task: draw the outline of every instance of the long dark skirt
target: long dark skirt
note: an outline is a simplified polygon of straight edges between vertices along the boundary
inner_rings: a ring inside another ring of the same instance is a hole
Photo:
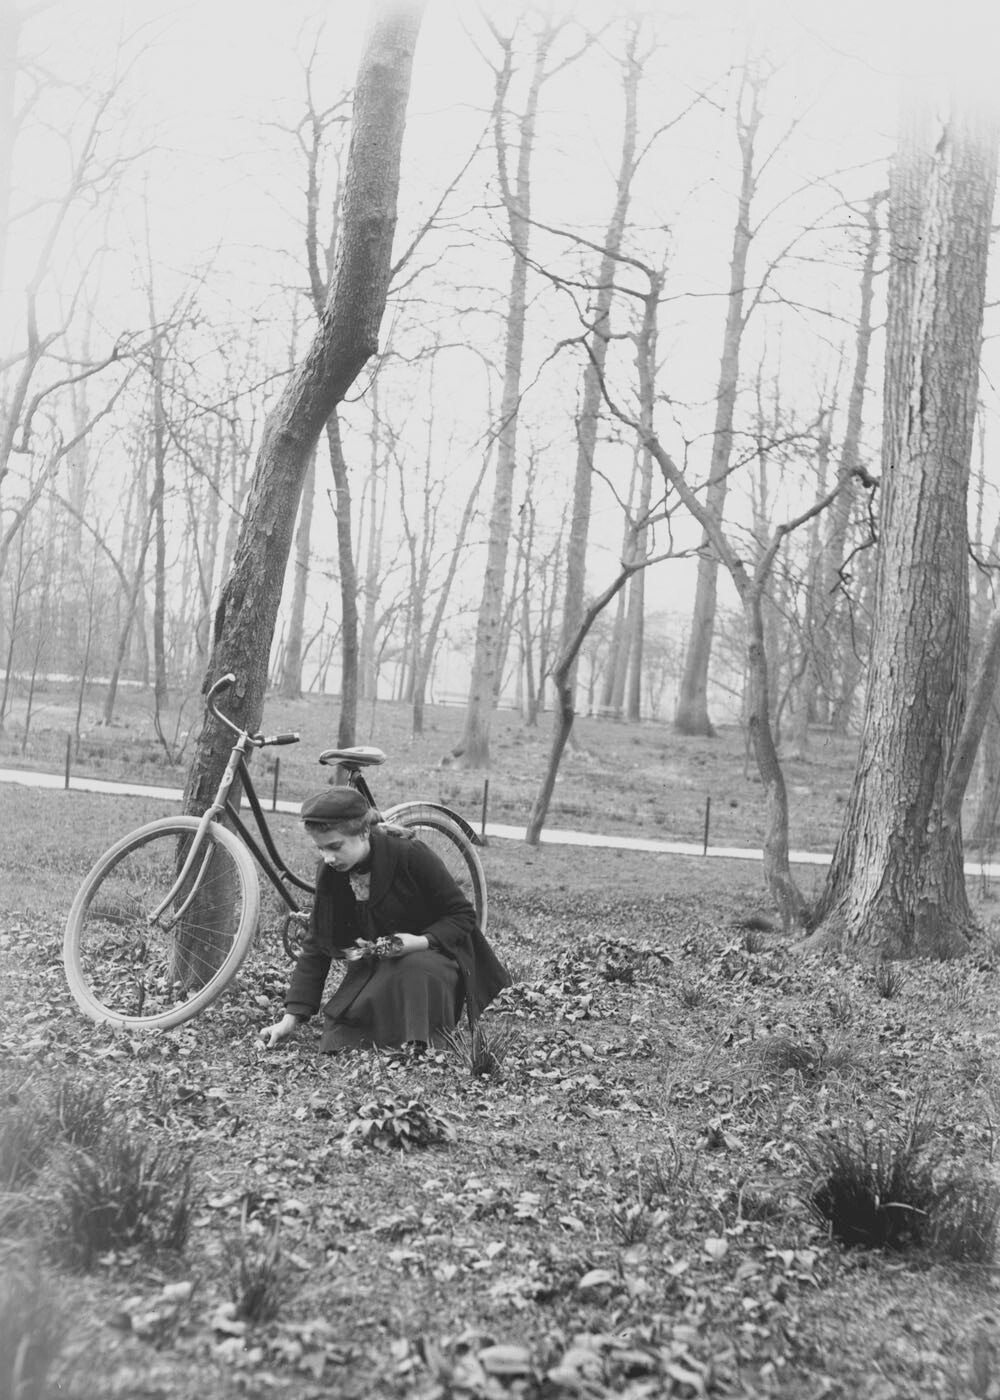
[[[336,1017],[325,1013],[325,1023],[320,1045],[321,1053],[331,1053],[344,1049],[398,1046],[416,1041],[439,1048],[444,1042],[444,1033],[455,1028],[462,1009],[461,977],[455,962],[437,951],[427,950],[377,962],[351,963],[334,999],[343,1010]]]

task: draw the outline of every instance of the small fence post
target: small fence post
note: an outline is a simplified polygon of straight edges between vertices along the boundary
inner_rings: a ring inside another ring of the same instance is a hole
[[[66,741],[65,770],[64,787],[67,791],[70,787],[71,758],[72,752],[72,735],[67,732]]]
[[[272,812],[276,812],[277,807],[280,767],[280,757],[276,757],[274,763],[274,772],[272,798]]]
[[[488,808],[489,782],[489,777],[484,779],[482,800],[481,821],[481,836],[484,842],[486,838],[487,812]]]
[[[703,855],[707,855],[709,840],[710,817],[711,805],[711,798],[709,793],[706,797],[703,842]]]

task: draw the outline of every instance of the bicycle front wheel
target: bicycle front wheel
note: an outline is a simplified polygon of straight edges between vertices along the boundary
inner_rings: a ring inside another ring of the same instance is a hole
[[[127,835],[101,857],[81,885],[68,915],[64,939],[64,965],[70,988],[80,1008],[95,1021],[117,1027],[170,1028],[184,1023],[212,1002],[237,973],[251,945],[257,926],[260,897],[256,868],[249,853],[229,830],[214,823],[208,826],[189,873],[180,882],[178,878],[200,824],[197,817],[185,816],[159,819]]]
[[[405,802],[391,808],[382,813],[384,821],[409,829],[441,859],[464,894],[475,909],[480,929],[485,933],[488,916],[488,897],[485,873],[477,849],[461,825],[445,812],[429,803]]]

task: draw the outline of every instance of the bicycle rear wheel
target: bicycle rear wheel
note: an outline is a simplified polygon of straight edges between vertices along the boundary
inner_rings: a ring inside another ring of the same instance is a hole
[[[117,1027],[170,1028],[192,1018],[213,1001],[237,973],[251,945],[257,926],[260,896],[256,869],[249,853],[231,832],[215,823],[209,825],[191,872],[161,912],[153,914],[170,894],[200,824],[196,816],[159,819],[130,833],[103,854],[81,885],[68,915],[64,938],[64,965],[70,988],[80,1008],[95,1021]]]
[[[430,803],[409,802],[396,805],[382,813],[384,821],[409,829],[442,860],[466,897],[475,908],[479,926],[485,933],[488,916],[488,897],[485,873],[477,850],[468,834],[454,818]]]

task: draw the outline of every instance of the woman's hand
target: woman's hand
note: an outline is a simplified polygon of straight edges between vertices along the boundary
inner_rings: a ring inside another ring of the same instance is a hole
[[[264,1049],[272,1049],[293,1033],[299,1023],[298,1018],[290,1013],[286,1013],[279,1022],[263,1029],[258,1033],[258,1037]]]
[[[405,933],[398,933],[393,936],[391,948],[383,956],[390,958],[398,958],[414,952],[423,951],[429,948],[429,941],[424,935]]]

